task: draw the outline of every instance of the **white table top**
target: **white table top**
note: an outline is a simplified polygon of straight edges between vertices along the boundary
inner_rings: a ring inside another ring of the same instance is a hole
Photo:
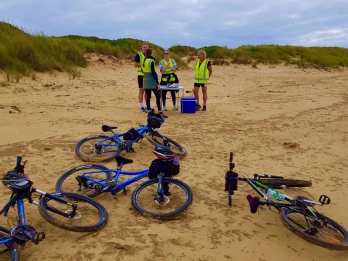
[[[185,88],[181,86],[174,86],[176,87],[172,86],[160,85],[160,89],[163,90],[182,90]]]

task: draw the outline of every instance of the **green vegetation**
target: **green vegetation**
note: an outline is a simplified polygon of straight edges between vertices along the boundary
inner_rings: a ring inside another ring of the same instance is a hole
[[[61,37],[48,37],[42,34],[35,35],[27,33],[15,26],[4,22],[0,22],[0,68],[6,81],[14,80],[18,82],[24,75],[36,80],[35,72],[51,72],[55,70],[68,72],[73,79],[81,75],[77,68],[87,66],[87,62],[85,58],[85,53],[92,53],[108,55],[122,59],[133,60],[135,53],[141,50],[141,46],[142,40],[126,38],[114,40],[104,39],[100,39],[96,37],[86,37],[74,35],[70,35]],[[226,47],[214,46],[208,46],[197,49],[189,46],[176,45],[169,48],[171,52],[171,57],[177,61],[178,67],[183,69],[187,68],[189,63],[196,59],[196,54],[199,49],[205,50],[208,58],[212,61],[213,65],[246,64],[256,68],[260,63],[274,66],[281,63],[297,65],[298,67],[302,67],[312,65],[316,68],[331,68],[346,67],[348,64],[348,49],[336,47],[312,47],[268,45],[252,46],[248,45],[239,47],[235,49],[230,49]],[[155,52],[155,57],[158,61],[163,58],[163,48],[152,43],[148,43]]]

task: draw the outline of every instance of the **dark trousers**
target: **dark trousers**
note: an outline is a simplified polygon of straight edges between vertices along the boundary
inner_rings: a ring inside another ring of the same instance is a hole
[[[147,110],[150,110],[151,106],[150,105],[151,93],[152,91],[155,95],[156,99],[156,105],[159,112],[161,109],[160,98],[161,100],[160,93],[157,89],[145,89],[146,95],[146,102]]]
[[[171,93],[171,94],[173,105],[176,105],[176,91],[172,90],[174,91],[170,91]],[[162,98],[164,107],[166,104],[166,98],[167,90],[162,90],[162,95],[163,97]]]

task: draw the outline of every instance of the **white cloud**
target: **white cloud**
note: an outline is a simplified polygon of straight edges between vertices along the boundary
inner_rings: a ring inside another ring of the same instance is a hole
[[[0,2],[0,19],[25,29],[30,32],[43,32],[47,35],[58,36],[72,34],[87,36],[95,36],[100,38],[115,39],[127,37],[149,41],[163,47],[168,47],[178,44],[198,47],[213,45],[227,46],[233,48],[247,44],[255,45],[262,44],[282,44],[348,47],[348,25],[347,20],[348,0],[332,0],[328,2],[323,0],[284,0],[276,2],[269,0],[260,0],[256,2],[252,0],[239,1],[235,0],[217,0],[213,1],[201,0],[178,0],[173,3],[150,0],[143,2],[136,0],[61,0],[57,1],[37,0],[12,0]]]

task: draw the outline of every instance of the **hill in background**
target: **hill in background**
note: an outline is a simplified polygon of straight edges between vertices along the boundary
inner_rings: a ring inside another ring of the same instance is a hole
[[[5,79],[15,78],[16,80],[23,76],[28,76],[34,72],[44,72],[54,70],[69,72],[72,76],[77,76],[76,68],[88,66],[85,57],[85,53],[91,53],[102,54],[132,61],[135,55],[141,48],[142,40],[137,39],[123,38],[115,40],[103,39],[95,37],[87,37],[75,35],[71,35],[59,37],[48,37],[42,34],[32,35],[17,27],[5,22],[0,22],[0,70],[5,71]],[[177,61],[179,68],[183,69],[187,68],[188,63],[196,59],[197,50],[202,49],[206,51],[208,59],[215,65],[244,64],[250,65],[256,68],[259,63],[271,65],[276,65],[281,63],[292,64],[302,67],[310,66],[318,68],[333,68],[346,67],[348,64],[348,49],[336,47],[312,47],[268,45],[263,45],[255,46],[247,45],[232,49],[226,47],[216,46],[205,46],[199,49],[188,46],[175,45],[169,48],[171,52],[171,57]],[[150,47],[155,51],[155,58],[158,60],[162,59],[163,48],[153,43],[149,43]]]

